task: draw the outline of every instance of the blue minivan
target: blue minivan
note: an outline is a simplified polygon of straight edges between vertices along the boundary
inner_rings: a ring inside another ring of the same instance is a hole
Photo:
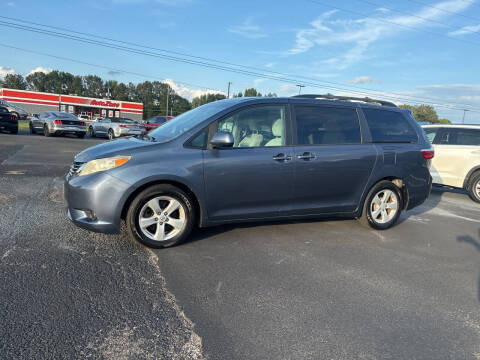
[[[429,170],[433,149],[409,110],[402,109],[389,102],[364,98],[350,98],[327,95],[302,95],[289,98],[235,98],[213,102],[196,108],[177,117],[146,135],[116,140],[91,147],[78,154],[65,180],[65,196],[68,216],[76,225],[89,230],[107,233],[118,233],[123,219],[131,236],[149,247],[168,247],[184,241],[195,226],[203,227],[234,222],[327,217],[358,218],[363,223],[380,230],[389,228],[397,221],[402,210],[408,210],[424,202],[429,195],[432,181]]]

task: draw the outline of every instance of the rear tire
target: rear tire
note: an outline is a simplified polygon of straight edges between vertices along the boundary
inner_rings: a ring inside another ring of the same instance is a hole
[[[467,190],[468,191],[470,196],[473,201],[480,203],[480,171],[478,171],[473,174],[472,174]]]
[[[36,134],[36,132],[31,122],[29,123],[29,127],[30,133],[31,135]]]
[[[75,135],[79,138],[84,138],[85,137],[85,133],[78,133]]]
[[[400,216],[403,205],[403,201],[400,190],[396,185],[389,181],[383,180],[374,185],[366,197],[363,207],[362,215],[359,221],[364,225],[379,230],[384,230],[393,226]]]
[[[88,136],[93,137],[95,137],[95,133],[93,127],[91,126],[89,126],[87,131],[88,135]]]
[[[49,137],[53,135],[52,134],[51,135],[48,129],[48,126],[46,125],[44,125],[44,135],[45,137]]]
[[[195,210],[192,200],[187,194],[180,189],[174,186],[166,184],[160,184],[149,187],[136,196],[130,205],[126,218],[126,223],[129,234],[135,239],[148,247],[155,248],[163,248],[177,245],[187,239],[193,228],[195,221]],[[158,214],[148,205],[152,202],[156,205]],[[170,203],[179,206],[173,211],[169,210]],[[148,221],[147,225],[140,226],[140,220]],[[153,238],[157,236],[157,231],[160,236],[158,241]],[[161,231],[158,232],[159,225]]]
[[[17,135],[18,133],[18,127],[17,129],[11,130],[10,131],[11,134]]]

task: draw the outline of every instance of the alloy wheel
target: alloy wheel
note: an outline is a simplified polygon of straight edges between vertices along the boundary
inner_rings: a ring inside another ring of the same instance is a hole
[[[187,225],[186,214],[184,207],[179,201],[172,197],[168,196],[159,196],[151,199],[143,205],[138,216],[138,226],[140,231],[147,237],[156,241],[165,241],[171,239],[183,231]]]
[[[475,192],[478,198],[480,199],[480,178],[474,186]]]
[[[387,223],[393,219],[398,211],[399,204],[399,200],[397,195],[394,191],[387,189],[383,189],[376,193],[372,200],[370,204],[370,210],[371,216],[374,221],[379,224],[383,224]]]

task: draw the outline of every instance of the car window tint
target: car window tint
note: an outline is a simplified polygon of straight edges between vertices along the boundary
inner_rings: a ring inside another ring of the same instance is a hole
[[[8,113],[8,109],[4,108],[5,107],[0,107],[0,113]]]
[[[376,109],[368,109],[364,108],[363,110],[371,133],[373,142],[382,143],[413,143],[418,141],[418,136],[414,128],[403,114],[399,112]]]
[[[426,136],[430,143],[433,143],[434,140],[439,128],[435,127],[431,127],[427,128],[423,128],[423,129],[425,132]]]
[[[340,144],[356,144],[361,142],[361,138],[359,122],[356,110],[352,108],[308,106],[295,106],[297,134],[297,145],[317,145]]]
[[[458,145],[480,145],[480,128],[479,130],[475,129],[455,129],[455,134],[456,136],[454,141],[453,144]]]
[[[218,131],[222,131],[232,133],[234,140],[234,148],[274,146],[281,146],[285,145],[285,110],[283,106],[279,105],[257,106],[241,110],[226,118],[219,121],[218,126]]]
[[[448,128],[444,128],[440,133],[439,137],[435,140],[435,144],[448,144],[452,145],[456,143],[455,142],[454,137],[455,139],[454,133],[454,129]]]
[[[197,148],[205,148],[206,146],[208,131],[209,130],[204,130],[201,132],[190,141],[187,145],[187,146]]]

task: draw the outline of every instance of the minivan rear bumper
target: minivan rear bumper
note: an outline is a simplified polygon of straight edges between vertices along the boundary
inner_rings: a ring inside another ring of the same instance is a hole
[[[406,210],[409,210],[420,205],[425,202],[425,201],[429,196],[431,192],[432,186],[432,178],[429,172],[425,181],[419,181],[417,180],[407,185],[408,193],[408,202]]]

